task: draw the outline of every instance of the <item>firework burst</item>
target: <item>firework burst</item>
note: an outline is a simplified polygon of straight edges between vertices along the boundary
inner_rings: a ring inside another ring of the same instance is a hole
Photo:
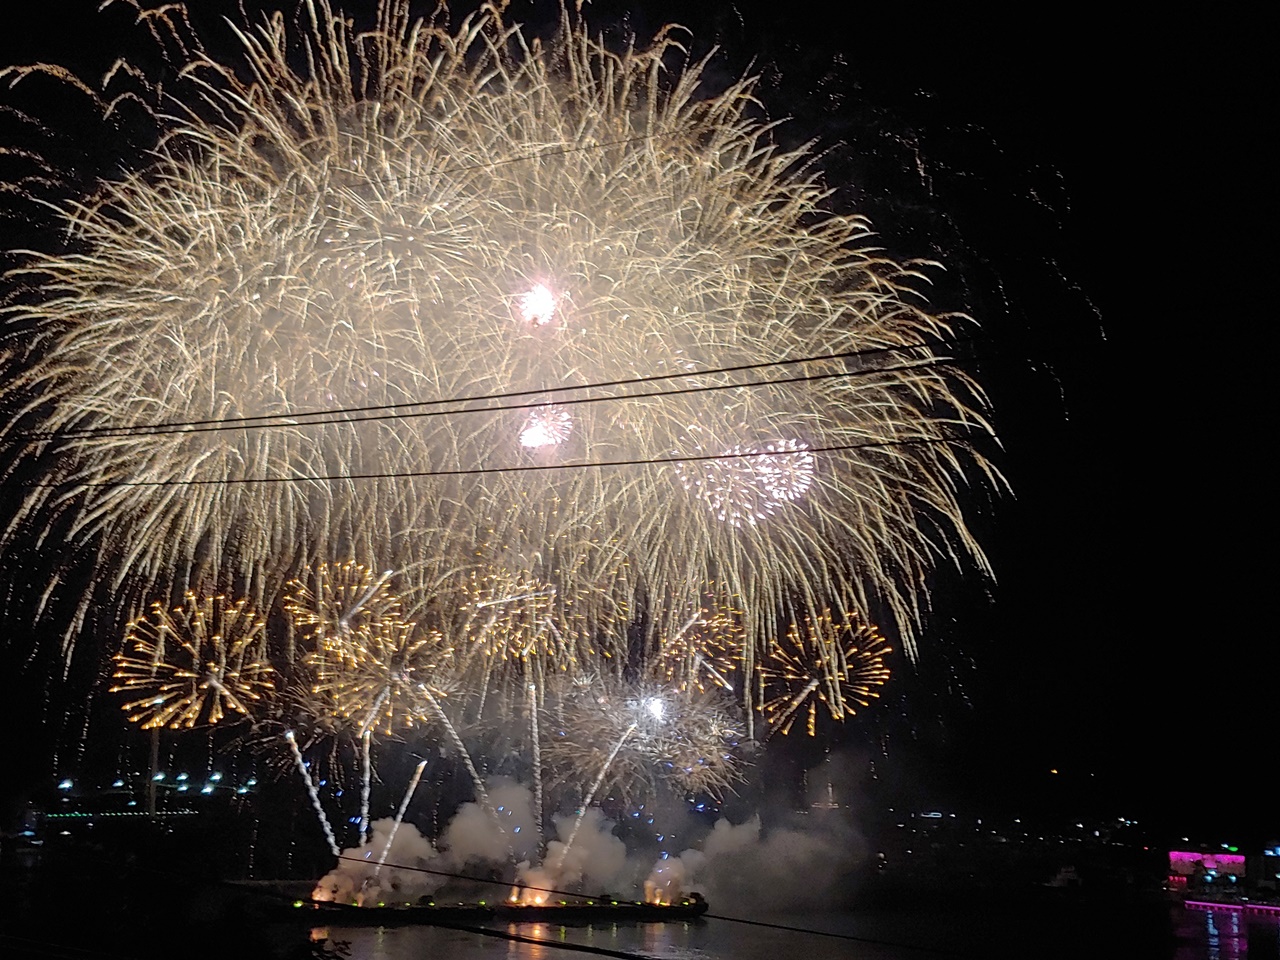
[[[803,624],[792,623],[784,640],[777,643],[758,670],[762,711],[770,720],[771,730],[788,734],[798,716],[807,709],[809,734],[814,736],[819,702],[834,720],[842,721],[878,697],[877,688],[888,682],[890,671],[883,660],[891,651],[874,626],[863,623],[851,615],[837,621],[828,608],[816,617],[806,617]]]
[[[680,792],[711,795],[718,798],[744,777],[740,759],[735,752],[743,729],[735,720],[722,692],[687,690],[673,692],[667,706],[672,721],[655,734],[651,748],[660,776]]]
[[[153,603],[150,615],[131,624],[125,637],[125,650],[115,656],[114,684],[109,690],[134,698],[122,705],[132,722],[139,722],[144,729],[156,727],[190,728],[200,724],[218,724],[229,711],[249,718],[251,708],[273,692],[272,667],[264,660],[265,622],[242,599],[233,601],[222,595],[202,597],[188,591],[181,606],[168,609],[160,602]]]
[[[452,652],[439,633],[417,631],[414,624],[393,619],[380,619],[347,631],[340,640],[327,642],[310,660],[317,677],[316,691],[331,697],[339,713],[356,724],[362,734],[378,726],[388,734],[401,727],[426,721],[435,712],[428,706],[444,696],[448,683],[446,666]]]
[[[674,468],[684,489],[705,502],[716,518],[733,526],[753,525],[767,520],[789,503],[800,500],[813,483],[816,458],[803,443],[796,441],[782,441],[750,447],[737,446],[715,453],[720,458],[689,463],[677,462]],[[700,454],[703,448],[694,447]]]
[[[745,667],[771,642],[781,599],[889,611],[909,653],[927,574],[938,559],[982,554],[965,526],[957,490],[972,478],[999,479],[968,441],[988,434],[982,394],[934,350],[952,331],[915,293],[921,270],[878,253],[863,218],[830,214],[813,154],[777,147],[747,78],[707,96],[703,63],[671,67],[684,48],[670,30],[643,46],[611,51],[566,4],[556,40],[534,44],[492,4],[457,23],[413,20],[408,0],[382,0],[369,30],[318,0],[293,24],[280,16],[240,25],[238,54],[220,59],[192,32],[181,4],[161,5],[144,18],[169,55],[161,84],[133,65],[113,71],[103,109],[146,109],[154,139],[110,168],[130,171],[101,183],[93,197],[57,201],[57,225],[72,248],[22,254],[0,329],[6,475],[41,475],[12,502],[0,547],[51,534],[70,540],[65,553],[98,558],[97,586],[126,613],[169,585],[233,578],[264,605],[318,557],[384,556],[426,605],[436,584],[492,548],[542,558],[523,570],[561,591],[591,576],[589,617],[602,633],[653,589],[720,578],[745,605]],[[687,372],[681,386],[716,390],[656,396],[582,389],[575,410],[510,411],[482,398]],[[738,365],[852,351],[882,352],[791,367],[787,383],[713,372]],[[496,472],[527,465],[531,449],[546,463],[634,462],[623,468]],[[356,602],[337,594],[306,628],[328,632]],[[659,463],[673,452],[725,457],[708,463]],[[69,78],[60,67],[0,71],[15,81],[35,71]]]
[[[594,784],[581,799],[580,810],[603,792],[624,802],[665,782],[684,792],[702,790],[719,795],[744,774],[733,751],[740,732],[722,696],[653,683],[632,684],[615,676],[586,677],[569,684],[551,713],[545,750],[554,785],[583,787],[584,777],[595,775]]]
[[[342,638],[355,631],[384,619],[397,620],[401,613],[401,601],[391,590],[389,583],[392,571],[376,574],[365,566],[350,561],[342,564],[321,563],[312,568],[305,577],[290,582],[284,601],[284,609],[305,639],[321,646],[331,642],[341,644]]]
[[[683,692],[692,686],[703,692],[713,687],[728,691],[735,689],[731,679],[741,660],[743,626],[741,606],[716,583],[703,586],[699,602],[689,617],[669,635],[660,636],[658,650],[652,672]]]

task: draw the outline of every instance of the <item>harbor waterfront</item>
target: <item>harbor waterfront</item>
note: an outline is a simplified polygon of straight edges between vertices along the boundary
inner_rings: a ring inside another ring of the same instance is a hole
[[[496,880],[454,881],[433,898],[434,908],[345,907],[308,900],[314,881],[223,880],[216,855],[173,863],[164,844],[187,845],[180,831],[127,845],[138,851],[151,846],[151,856],[113,850],[109,830],[93,840],[52,837],[40,847],[5,842],[0,896],[9,907],[0,921],[0,943],[7,957],[81,956],[157,956],[179,941],[186,957],[254,956],[269,960],[332,956],[360,960],[415,960],[427,956],[482,960],[582,956],[571,948],[588,948],[598,955],[683,960],[768,960],[802,955],[810,960],[894,960],[933,956],[1067,960],[1078,957],[1195,960],[1264,960],[1280,956],[1280,909],[1242,876],[1217,893],[1200,869],[1188,894],[1170,865],[1191,870],[1193,851],[1152,850],[1133,830],[1104,839],[1034,831],[977,845],[958,823],[948,829],[923,816],[900,831],[910,837],[838,878],[816,876],[771,890],[725,887],[705,901],[691,899],[701,916],[634,915],[644,904],[584,897],[564,923],[540,907],[506,907],[519,892]],[[1272,849],[1240,860],[1270,866]],[[512,919],[512,910],[542,912],[527,923]],[[1223,862],[1238,869],[1234,854],[1223,854]],[[915,864],[906,850],[924,848]],[[1095,823],[1084,822],[1080,834],[1092,834]],[[62,919],[70,909],[77,918],[72,926]]]

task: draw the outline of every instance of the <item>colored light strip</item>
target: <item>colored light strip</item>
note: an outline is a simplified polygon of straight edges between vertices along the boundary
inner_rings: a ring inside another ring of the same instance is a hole
[[[43,815],[47,819],[83,819],[99,817],[162,817],[196,815],[198,811],[189,809],[181,809],[170,811],[158,811],[153,814],[143,811],[120,811],[91,813],[87,812],[51,813]]]
[[[1240,854],[1204,852],[1170,851],[1169,858],[1171,866],[1181,866],[1192,868],[1198,863],[1204,863],[1208,869],[1241,866],[1245,865],[1245,856]]]
[[[1217,910],[1254,912],[1280,914],[1280,905],[1245,903],[1224,903],[1201,901],[1185,900],[1184,905],[1189,908],[1203,910]]]

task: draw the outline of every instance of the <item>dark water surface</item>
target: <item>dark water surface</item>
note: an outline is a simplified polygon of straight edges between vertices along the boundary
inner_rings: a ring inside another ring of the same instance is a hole
[[[662,960],[899,960],[955,956],[1050,960],[1056,958],[1168,958],[1172,960],[1269,960],[1280,957],[1280,919],[1219,911],[1201,912],[1159,902],[1105,904],[1069,902],[950,905],[944,901],[903,908],[882,908],[850,912],[775,916],[757,915],[755,919],[843,935],[834,937],[736,923],[715,918],[675,923],[567,927],[551,924],[499,925],[492,929],[547,941],[546,945],[518,943],[463,932],[426,928],[328,930],[331,940],[348,943],[351,960],[421,960],[425,958],[557,960],[593,955],[560,947],[569,943]]]

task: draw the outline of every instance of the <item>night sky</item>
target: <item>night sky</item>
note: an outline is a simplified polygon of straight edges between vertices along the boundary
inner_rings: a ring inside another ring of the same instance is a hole
[[[1076,810],[1134,818],[1210,840],[1280,837],[1280,823],[1263,790],[1276,753],[1274,626],[1261,624],[1269,517],[1259,504],[1264,480],[1250,463],[1264,444],[1240,358],[1261,353],[1258,333],[1261,214],[1246,199],[1262,137],[1248,117],[1262,96],[1262,59],[1251,54],[1260,27],[1239,22],[1151,23],[1135,15],[1005,14],[909,4],[776,4],[770,9],[651,2],[625,16],[628,3],[592,3],[587,16],[606,29],[646,36],[671,19],[693,28],[695,53],[714,42],[723,47],[714,76],[733,77],[753,59],[765,78],[759,94],[771,116],[795,118],[779,136],[788,142],[819,138],[836,199],[869,214],[891,253],[943,260],[933,303],[977,318],[982,335],[964,349],[965,363],[990,392],[1011,496],[974,496],[972,522],[993,561],[998,581],[984,584],[973,570],[941,570],[915,676],[904,677],[879,724],[892,731],[922,795],[950,803],[1017,811]],[[0,62],[55,61],[104,69],[132,17],[123,3],[94,16],[95,3],[61,0],[33,5],[26,28],[0,31]],[[4,627],[3,722],[42,743],[26,716],[38,684],[22,669],[31,633],[12,622]],[[554,4],[515,4],[516,19],[545,22]],[[39,748],[17,752],[36,771]]]

